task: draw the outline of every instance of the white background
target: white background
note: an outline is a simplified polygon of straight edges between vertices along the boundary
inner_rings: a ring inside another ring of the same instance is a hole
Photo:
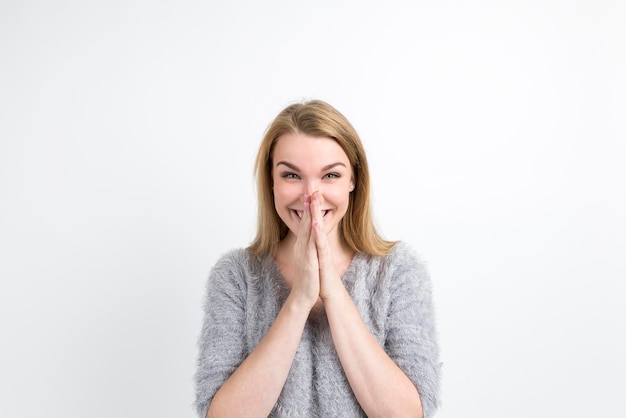
[[[345,114],[359,131],[371,161],[376,222],[387,238],[406,240],[426,258],[433,279],[444,370],[443,405],[437,417],[626,417],[626,342],[624,297],[626,293],[626,4],[622,1],[502,1],[336,2],[78,1],[4,1],[0,3],[0,407],[1,417],[193,417],[193,379],[204,286],[211,265],[228,249],[247,245],[254,235],[256,208],[252,165],[257,146],[268,123],[287,104],[309,98],[325,99]]]

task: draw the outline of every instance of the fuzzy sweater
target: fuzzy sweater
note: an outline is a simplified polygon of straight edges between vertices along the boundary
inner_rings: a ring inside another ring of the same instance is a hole
[[[421,398],[425,417],[431,417],[437,408],[439,396],[440,367],[430,279],[424,266],[414,252],[404,243],[398,243],[387,257],[373,257],[361,254],[355,255],[343,278],[344,283],[366,325],[379,343],[416,386]],[[289,292],[276,264],[272,259],[253,256],[244,249],[232,251],[222,256],[211,271],[208,281],[203,325],[199,341],[199,354],[196,376],[196,406],[199,417],[204,417],[215,393],[260,341],[273,323]],[[336,352],[325,313],[321,310],[309,317],[287,379],[279,398],[270,416],[281,417],[361,417],[365,415],[350,387]]]

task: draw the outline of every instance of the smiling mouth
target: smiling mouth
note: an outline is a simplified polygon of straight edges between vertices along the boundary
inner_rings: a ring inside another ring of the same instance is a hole
[[[295,214],[298,219],[302,219],[303,211],[293,210],[292,208],[291,212]],[[332,210],[322,210],[322,218],[326,218],[324,217]]]

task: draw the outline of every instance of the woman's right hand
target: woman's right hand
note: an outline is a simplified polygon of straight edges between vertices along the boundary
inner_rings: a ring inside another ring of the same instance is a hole
[[[292,256],[288,263],[289,277],[294,276],[291,282],[291,292],[270,328],[262,339],[217,391],[210,404],[206,417],[243,416],[268,416],[276,404],[287,378],[299,346],[309,313],[319,299],[320,285],[319,266],[312,227],[312,219],[310,207],[311,197],[306,195],[303,200],[304,208],[294,244],[290,252],[285,253]]]
[[[305,194],[303,198],[303,204],[304,208],[301,219],[293,251],[293,259],[296,275],[293,282],[292,293],[296,296],[311,310],[319,299],[320,285],[319,266],[317,250],[314,235],[312,231],[312,217],[310,208],[311,202],[311,196]]]

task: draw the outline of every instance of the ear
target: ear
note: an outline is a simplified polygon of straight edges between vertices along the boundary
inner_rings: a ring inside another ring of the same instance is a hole
[[[354,178],[352,178],[350,182],[349,189],[350,193],[351,192],[354,190],[355,186]]]

